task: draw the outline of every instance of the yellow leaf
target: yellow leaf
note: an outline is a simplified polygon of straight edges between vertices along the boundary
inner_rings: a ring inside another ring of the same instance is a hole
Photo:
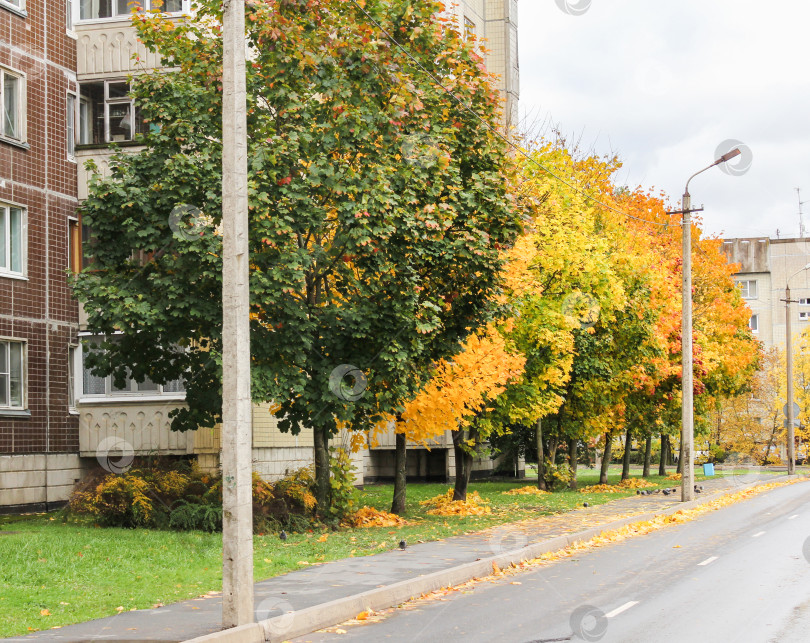
[[[43,609],[40,611],[40,615],[43,616],[49,616],[51,615],[49,610],[47,609]]]
[[[328,534],[324,534],[316,540],[318,540],[318,542],[326,542],[328,538]]]
[[[368,611],[362,611],[364,612],[360,612],[356,617],[356,620],[358,620],[362,621],[367,620],[370,614]]]

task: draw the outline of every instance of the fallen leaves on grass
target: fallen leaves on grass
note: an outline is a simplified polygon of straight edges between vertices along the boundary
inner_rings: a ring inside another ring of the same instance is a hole
[[[548,495],[550,492],[539,489],[535,486],[526,486],[518,488],[512,489],[508,491],[503,492],[502,495],[507,495],[511,496],[520,495]]]
[[[680,481],[682,478],[682,474],[680,473],[675,473],[666,477],[667,480]]]
[[[491,514],[491,508],[486,505],[488,501],[482,499],[476,491],[467,494],[467,501],[453,500],[453,489],[449,489],[445,494],[441,494],[429,499],[420,502],[421,506],[432,507],[426,512],[430,515],[443,516],[460,516],[483,515]]]
[[[402,526],[408,524],[406,520],[396,515],[370,507],[364,506],[349,516],[343,523],[347,526],[361,528]]]
[[[641,478],[629,478],[614,485],[606,484],[600,484],[588,486],[580,489],[580,493],[620,493],[629,490],[641,488],[656,487],[657,485]]]

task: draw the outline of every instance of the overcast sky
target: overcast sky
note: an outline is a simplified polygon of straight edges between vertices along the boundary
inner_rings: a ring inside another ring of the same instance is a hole
[[[719,146],[730,139],[743,143],[745,154],[731,163],[735,176],[715,168],[694,179],[690,186],[693,206],[705,205],[704,228],[708,233],[729,237],[791,235],[799,235],[799,205],[795,188],[802,188],[807,236],[810,231],[810,2],[803,0],[758,1],[748,0],[679,0],[671,2],[640,0],[576,0],[566,3],[572,13],[565,13],[565,0],[519,0],[519,29],[521,80],[521,116],[556,126],[571,140],[578,140],[582,149],[619,156],[624,164],[616,177],[617,184],[664,190],[677,206],[688,176],[713,162]]]

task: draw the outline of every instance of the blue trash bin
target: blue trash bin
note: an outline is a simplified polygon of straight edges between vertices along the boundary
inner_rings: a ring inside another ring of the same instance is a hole
[[[704,463],[703,466],[704,475],[707,476],[713,476],[715,475],[714,468],[714,464],[712,463]]]

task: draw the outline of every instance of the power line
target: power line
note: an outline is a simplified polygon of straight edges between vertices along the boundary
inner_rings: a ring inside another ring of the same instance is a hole
[[[351,0],[352,4],[360,10],[382,33],[385,37],[409,58],[419,69],[431,79],[434,84],[455,100],[462,109],[469,113],[494,134],[527,160],[558,181],[590,200],[606,209],[626,217],[646,224],[664,227],[669,227],[670,223],[661,223],[634,216],[611,206],[582,190],[544,166],[501,132],[494,128],[447,87],[402,45],[355,0]]]

